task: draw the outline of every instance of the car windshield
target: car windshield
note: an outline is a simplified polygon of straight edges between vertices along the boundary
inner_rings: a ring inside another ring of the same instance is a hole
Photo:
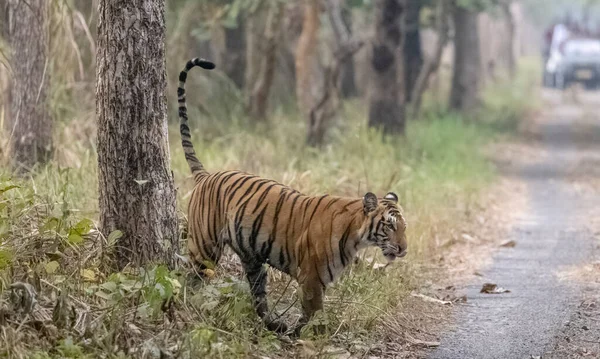
[[[571,40],[566,43],[564,51],[565,55],[572,56],[600,56],[600,41],[596,40]]]

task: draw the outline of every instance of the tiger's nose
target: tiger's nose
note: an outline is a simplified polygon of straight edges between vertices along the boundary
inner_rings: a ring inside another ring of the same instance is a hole
[[[401,249],[401,250],[397,257],[401,258],[407,255],[407,249],[405,248],[403,249]]]

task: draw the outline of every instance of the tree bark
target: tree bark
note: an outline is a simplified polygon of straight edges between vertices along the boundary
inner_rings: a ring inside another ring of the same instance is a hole
[[[265,121],[268,107],[268,99],[270,91],[274,78],[277,61],[277,55],[281,15],[283,7],[283,3],[276,3],[271,6],[267,19],[264,36],[262,56],[260,63],[259,72],[256,78],[249,97],[249,112],[252,117],[258,120]]]
[[[245,24],[245,20],[242,16],[238,16],[238,25],[234,28],[225,28],[225,52],[222,54],[220,64],[223,64],[222,69],[240,90],[244,88],[246,61]]]
[[[52,122],[47,101],[49,76],[48,77],[49,23],[49,6],[47,0],[30,0],[26,2],[21,0],[7,0],[6,14],[8,18],[6,31],[11,52],[10,62],[13,74],[9,85],[10,118],[9,127],[11,154],[17,171],[30,170],[36,163],[44,163],[50,158],[52,150]]]
[[[384,134],[403,134],[405,127],[405,113],[404,100],[401,96],[403,83],[398,80],[401,69],[402,49],[402,18],[405,9],[403,0],[376,0],[375,5],[375,35],[372,41],[371,65],[372,73],[370,84],[369,109],[369,126],[383,129]]]
[[[500,7],[503,13],[506,24],[507,32],[507,37],[504,43],[506,47],[507,67],[510,77],[514,78],[516,74],[516,61],[514,41],[515,39],[515,26],[516,28],[514,17],[511,10],[511,1],[505,0],[500,2]]]
[[[313,103],[312,91],[314,80],[312,74],[312,69],[317,47],[317,34],[320,26],[319,19],[319,5],[318,0],[306,0],[304,7],[304,14],[301,34],[297,45],[295,57],[296,79],[296,93],[299,110],[307,117]]]
[[[169,155],[167,131],[165,44],[164,0],[145,0],[123,1],[101,0],[99,4],[99,15],[97,49],[97,85],[96,89],[98,128],[99,200],[101,231],[106,235],[115,230],[121,230],[124,234],[118,243],[119,249],[115,251],[117,264],[120,269],[131,263],[138,266],[153,262],[174,263],[173,253],[178,251],[178,236],[174,186],[172,174],[169,168]]]
[[[452,12],[455,31],[454,49],[454,65],[449,105],[451,109],[467,112],[475,108],[479,105],[479,96],[481,69],[480,50],[477,20],[477,12],[455,4]]]
[[[436,26],[437,40],[432,57],[425,62],[418,76],[411,94],[412,101],[410,106],[411,108],[410,112],[412,118],[418,118],[421,107],[423,94],[428,86],[432,74],[436,72],[439,68],[444,49],[448,41],[449,31],[448,14],[450,7],[448,1],[439,1],[436,7]]]
[[[420,13],[423,0],[406,0],[406,9],[404,19],[404,30],[405,36],[403,45],[404,65],[404,77],[406,102],[409,103],[412,101],[412,93],[418,77],[423,65],[423,58],[420,34]],[[446,2],[446,0],[442,0],[441,3]]]
[[[340,77],[339,82],[340,93],[343,98],[352,98],[358,96],[358,91],[355,80],[355,66],[353,58],[350,58],[342,64],[339,77]],[[351,37],[353,33],[352,24],[352,11],[346,8],[341,8],[341,16],[343,24],[347,31]]]

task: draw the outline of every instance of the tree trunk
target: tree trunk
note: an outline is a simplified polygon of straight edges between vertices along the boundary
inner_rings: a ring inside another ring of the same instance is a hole
[[[514,78],[516,74],[516,60],[514,43],[515,37],[515,26],[516,28],[514,17],[511,10],[511,5],[510,1],[500,1],[500,7],[504,15],[504,18],[506,22],[507,33],[507,37],[504,43],[506,47],[507,66],[510,77]]]
[[[169,165],[169,155],[167,131],[165,43],[164,0],[146,0],[124,1],[101,0],[99,6],[99,18],[97,48],[97,85],[96,90],[98,129],[99,201],[101,231],[106,235],[115,230],[121,230],[124,234],[118,243],[119,249],[115,251],[117,264],[121,269],[130,262],[137,266],[156,261],[174,264],[174,253],[178,251],[178,236],[174,184]]]
[[[404,77],[406,102],[409,103],[412,101],[412,93],[418,77],[423,65],[423,58],[420,35],[420,13],[423,0],[406,0],[406,9],[404,19],[404,30],[405,35],[403,47],[404,63]],[[442,3],[447,1],[445,0],[439,2]]]
[[[13,72],[9,86],[10,117],[9,132],[12,157],[17,170],[30,170],[36,163],[44,163],[49,159],[52,149],[52,122],[47,101],[49,76],[48,77],[49,21],[49,6],[47,0],[30,0],[26,2],[21,0],[8,0],[6,14],[8,18],[6,31],[11,52],[10,64]]]
[[[410,113],[412,118],[418,118],[424,92],[428,86],[432,74],[436,72],[439,68],[444,49],[448,41],[449,31],[448,14],[450,7],[448,1],[439,1],[436,7],[436,26],[437,40],[434,52],[431,58],[426,61],[421,70],[413,88],[411,96],[412,100],[410,105],[411,109]]]
[[[405,123],[405,115],[404,100],[401,96],[403,83],[398,80],[401,69],[400,59],[402,59],[401,53],[402,45],[402,18],[404,11],[404,3],[400,0],[376,0],[375,5],[375,35],[371,44],[372,48],[371,61],[372,75],[370,80],[369,113],[369,126],[383,129],[384,134],[391,134],[404,133]]]
[[[317,37],[319,26],[319,7],[318,0],[307,0],[304,6],[304,14],[301,34],[297,45],[295,57],[296,79],[296,94],[299,109],[306,117],[313,104],[313,99],[312,90],[314,83],[313,73],[312,69],[317,48]]]
[[[263,6],[266,4],[262,3],[253,11],[246,16],[245,42],[246,46],[245,53],[245,68],[244,91],[245,95],[250,96],[252,92],[254,85],[260,71],[262,57],[261,46],[263,46],[264,41],[263,37],[265,32],[265,13],[268,13],[269,6]]]
[[[246,53],[245,49],[246,45],[245,40],[245,19],[238,15],[238,25],[234,28],[225,28],[225,50],[221,57],[221,61],[219,63],[223,65],[222,68],[227,75],[236,85],[240,89],[244,88],[246,61]]]
[[[358,91],[356,86],[355,77],[355,67],[353,57],[343,63],[340,70],[340,75],[339,83],[340,93],[343,98],[350,98],[358,96]],[[347,30],[350,36],[353,33],[352,28],[352,14],[351,10],[346,8],[341,8],[341,16],[343,23]]]
[[[479,105],[479,97],[481,69],[480,50],[477,21],[477,12],[472,10],[467,9],[461,6],[455,5],[452,12],[455,31],[454,47],[454,65],[452,83],[449,105],[451,109],[462,111],[469,111],[475,108]]]
[[[267,115],[269,93],[273,82],[277,59],[277,52],[281,17],[283,6],[282,2],[271,5],[266,23],[264,39],[261,44],[263,48],[262,55],[260,62],[259,72],[256,78],[249,97],[249,112],[252,117],[258,120],[265,120]]]

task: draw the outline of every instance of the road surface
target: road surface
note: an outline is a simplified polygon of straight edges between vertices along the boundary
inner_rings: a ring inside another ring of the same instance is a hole
[[[480,272],[484,275],[464,288],[469,301],[457,309],[454,328],[442,337],[441,345],[429,356],[435,359],[531,358],[600,357],[596,352],[600,338],[600,315],[596,319],[581,313],[586,300],[586,288],[590,278],[583,280],[566,275],[597,261],[599,239],[595,229],[589,225],[588,218],[600,205],[599,192],[578,190],[573,175],[587,175],[586,180],[600,181],[600,160],[595,156],[600,153],[600,93],[581,93],[578,97],[581,105],[557,92],[547,90],[544,94],[544,110],[537,127],[541,148],[539,158],[529,159],[506,175],[519,176],[528,186],[530,210],[517,221],[511,236],[516,243],[515,248],[503,248],[494,255],[492,264]],[[490,295],[478,293],[485,282],[494,283],[511,291],[510,293]],[[579,166],[584,163],[593,164],[587,171]],[[580,124],[583,117],[587,121],[585,125]],[[584,342],[575,345],[578,339]]]

